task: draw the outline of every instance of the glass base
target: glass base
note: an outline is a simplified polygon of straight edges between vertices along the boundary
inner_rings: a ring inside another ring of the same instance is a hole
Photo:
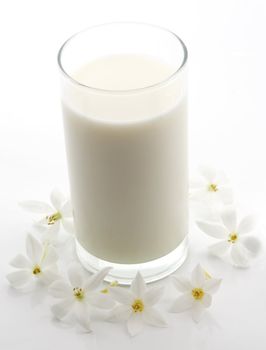
[[[76,241],[76,246],[77,254],[82,265],[88,270],[94,273],[109,265],[113,268],[104,280],[110,282],[115,280],[124,285],[129,285],[135,277],[137,271],[140,271],[143,277],[147,283],[153,282],[161,279],[172,273],[181,266],[187,257],[188,249],[188,238],[186,237],[175,250],[160,258],[148,262],[137,264],[121,264],[109,262],[98,258],[89,253]]]

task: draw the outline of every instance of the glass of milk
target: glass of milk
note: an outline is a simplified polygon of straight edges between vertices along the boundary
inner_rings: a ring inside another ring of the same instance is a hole
[[[106,266],[114,267],[106,280],[116,279],[123,284],[130,283],[137,271],[141,272],[147,282],[155,281],[166,276],[176,270],[184,261],[187,255],[188,211],[188,179],[186,79],[187,50],[180,38],[170,31],[151,25],[136,23],[112,23],[89,28],[73,36],[64,43],[59,52],[58,59],[61,76],[63,114],[67,158],[76,235],[77,254],[85,268],[94,272]]]

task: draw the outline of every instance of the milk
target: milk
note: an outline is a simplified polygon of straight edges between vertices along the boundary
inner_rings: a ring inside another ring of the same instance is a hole
[[[66,148],[77,240],[87,252],[99,258],[110,262],[127,264],[147,262],[161,257],[173,251],[184,239],[188,231],[187,188],[187,120],[185,80],[181,73],[176,77],[168,78],[176,72],[173,66],[149,56],[124,54],[101,57],[84,65],[72,72],[72,76],[80,85],[73,82],[63,83],[63,108]]]

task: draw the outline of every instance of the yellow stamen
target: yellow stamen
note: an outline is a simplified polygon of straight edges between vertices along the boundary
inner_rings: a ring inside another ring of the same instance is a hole
[[[115,287],[119,285],[118,281],[114,280],[116,281],[112,281],[110,284],[111,287]]]
[[[140,299],[136,299],[132,305],[131,306],[133,310],[135,313],[138,312],[142,312],[144,309],[144,304],[142,300]]]
[[[204,272],[206,280],[207,279],[212,279],[212,277],[206,270]]]
[[[218,190],[218,185],[213,183],[211,183],[208,188],[209,191],[212,192],[217,192]]]
[[[49,225],[51,225],[56,224],[54,223],[62,218],[62,216],[60,212],[55,212],[55,213],[49,216],[46,216],[47,224]]]
[[[118,281],[114,281],[110,283],[109,286],[101,290],[101,293],[106,294],[109,292],[109,287],[114,287],[118,286],[119,282],[118,284]]]
[[[78,300],[82,300],[84,297],[84,293],[83,289],[79,287],[75,287],[74,289],[73,287],[73,294]]]
[[[232,244],[236,243],[237,239],[238,241],[238,237],[237,233],[233,232],[229,234],[228,242],[232,243]]]
[[[33,274],[36,275],[40,274],[41,273],[41,269],[39,265],[35,265],[32,271]]]
[[[195,300],[202,300],[204,296],[205,293],[204,293],[203,289],[199,288],[194,288],[192,291],[192,296],[193,296]]]

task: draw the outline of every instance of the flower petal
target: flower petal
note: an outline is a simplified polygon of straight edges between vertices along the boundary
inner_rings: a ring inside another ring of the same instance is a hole
[[[84,283],[83,278],[83,274],[80,266],[78,263],[74,263],[70,265],[67,272],[70,283],[73,288],[80,287],[82,287]]]
[[[230,207],[225,209],[221,212],[221,218],[225,227],[228,229],[228,234],[234,232],[236,232],[237,228],[237,218],[235,209],[234,209]]]
[[[100,286],[100,285],[103,281],[105,277],[109,272],[112,268],[111,267],[107,267],[102,269],[90,277],[89,277],[88,281],[84,284],[84,288],[87,290],[94,290]]]
[[[244,217],[240,222],[237,231],[237,233],[241,235],[244,234],[250,233],[255,227],[255,218],[251,215]]]
[[[55,222],[54,224],[48,225],[47,221],[45,218],[37,222],[36,221],[33,225],[34,230],[43,236],[41,237],[46,239],[42,239],[42,241],[52,242],[56,240],[59,237],[57,237],[60,227],[60,221]]]
[[[197,221],[196,223],[200,230],[204,232],[206,234],[215,238],[222,239],[224,239],[225,238],[227,234],[225,229],[222,225],[214,223],[203,222],[201,221]]]
[[[198,168],[199,173],[209,182],[213,182],[216,176],[216,170],[208,166],[204,165],[200,165]]]
[[[211,278],[211,279],[206,280],[204,286],[204,290],[208,293],[212,295],[213,294],[218,290],[221,284],[222,280],[220,279]]]
[[[91,325],[88,308],[85,303],[79,303],[75,305],[77,306],[75,314],[77,322],[88,332],[91,332]]]
[[[215,177],[215,181],[219,184],[219,188],[221,186],[229,186],[230,183],[228,178],[226,174],[222,171],[216,171]]]
[[[46,270],[42,270],[42,272],[39,277],[42,283],[49,285],[55,281],[55,280],[59,279],[59,275],[58,274],[55,270],[48,268],[44,269]]]
[[[61,208],[60,212],[64,218],[69,218],[73,217],[73,210],[70,200],[68,200],[64,202]]]
[[[167,325],[167,323],[163,317],[156,309],[148,307],[147,309],[146,307],[143,313],[143,320],[144,322],[149,324],[150,325],[158,327],[166,327]]]
[[[51,193],[50,198],[52,204],[56,210],[60,211],[63,204],[66,200],[64,195],[63,194],[59,189],[55,188],[56,189],[53,189]]]
[[[14,267],[24,269],[24,268],[29,269],[30,269],[32,265],[28,259],[24,256],[22,254],[18,254],[16,257],[11,260],[10,265]]]
[[[55,223],[51,225],[47,225],[47,234],[48,232],[50,236],[54,236],[59,232],[60,228],[60,221],[56,221]]]
[[[226,254],[229,250],[230,249],[230,245],[228,241],[221,241],[223,242],[219,242],[212,245],[208,248],[210,253],[216,256],[221,257]]]
[[[113,321],[123,321],[128,319],[132,313],[132,309],[130,306],[120,304],[122,305],[118,305],[112,309],[108,317],[108,320]]]
[[[155,286],[148,288],[144,294],[143,295],[144,304],[150,306],[151,306],[157,303],[162,296],[164,291],[164,287],[162,286]]]
[[[144,280],[140,272],[137,272],[135,279],[133,280],[130,288],[133,294],[137,297],[142,297],[146,290],[146,285]]]
[[[24,209],[31,212],[38,214],[49,214],[53,212],[53,208],[48,204],[40,201],[29,200],[27,201],[23,201],[19,203],[19,206]]]
[[[35,221],[33,222],[32,227],[34,229],[34,233],[35,232],[42,234],[46,232],[48,228],[47,221],[45,218],[40,219],[42,220]]]
[[[187,292],[192,290],[192,287],[190,282],[187,278],[183,277],[178,277],[173,275],[172,278],[173,283],[177,289],[179,291],[183,293]]]
[[[60,320],[66,316],[71,310],[74,304],[74,298],[67,298],[69,299],[65,299],[58,303],[54,304],[51,308],[51,310],[55,317],[59,319]]]
[[[210,294],[206,293],[205,294],[202,300],[201,301],[201,302],[204,306],[205,307],[207,308],[210,307],[210,306],[212,302],[212,298]],[[198,300],[197,302],[199,302]]]
[[[191,283],[193,287],[202,287],[204,284],[206,280],[206,275],[205,271],[201,266],[199,263],[194,269],[192,272],[191,277]]]
[[[73,219],[68,218],[70,219],[63,218],[61,221],[62,223],[62,225],[65,231],[71,234],[74,234],[75,232],[74,222]]]
[[[15,288],[18,288],[23,286],[27,284],[30,280],[32,276],[30,270],[20,270],[18,271],[12,272],[8,274],[7,275],[6,277],[11,285]]]
[[[36,223],[42,225],[43,225],[47,226],[48,224],[47,216],[43,216],[41,219],[34,223]]]
[[[91,293],[89,293],[89,295],[88,300],[90,304],[102,309],[112,309],[110,308],[114,307],[115,303],[108,295],[95,292]]]
[[[71,297],[72,293],[72,287],[68,284],[65,282],[61,280],[57,280],[52,283],[49,288],[49,293],[55,297],[56,298],[67,298]]]
[[[29,258],[33,263],[34,264],[36,264],[40,262],[43,252],[43,247],[41,243],[35,238],[30,234],[28,234],[26,238],[26,251]]]
[[[249,262],[250,258],[248,250],[240,243],[238,243],[234,245],[231,250],[231,257],[232,261],[236,266],[245,268],[249,266]]]
[[[127,327],[128,331],[131,336],[134,336],[141,332],[141,329],[142,331],[144,325],[142,315],[141,313],[132,313],[128,320],[127,321]]]
[[[180,296],[178,299],[176,299],[171,308],[170,311],[176,313],[183,312],[191,308],[192,307],[194,302],[191,292],[190,292]]]
[[[203,303],[198,302],[194,302],[193,306],[191,310],[192,319],[197,323],[200,322],[201,319],[205,309],[203,305],[201,304]]]
[[[41,262],[42,267],[45,268],[51,265],[53,265],[57,262],[58,258],[58,256],[55,249],[51,246],[50,245],[45,248],[45,252],[43,258]]]
[[[119,287],[111,288],[110,287],[109,292],[112,298],[118,302],[122,304],[129,305],[130,307],[135,298],[131,291],[125,288],[121,287],[117,286]]]
[[[56,234],[52,236],[47,232],[41,234],[41,240],[43,244],[47,244],[55,246],[59,243],[58,242],[59,238],[57,234]]]

